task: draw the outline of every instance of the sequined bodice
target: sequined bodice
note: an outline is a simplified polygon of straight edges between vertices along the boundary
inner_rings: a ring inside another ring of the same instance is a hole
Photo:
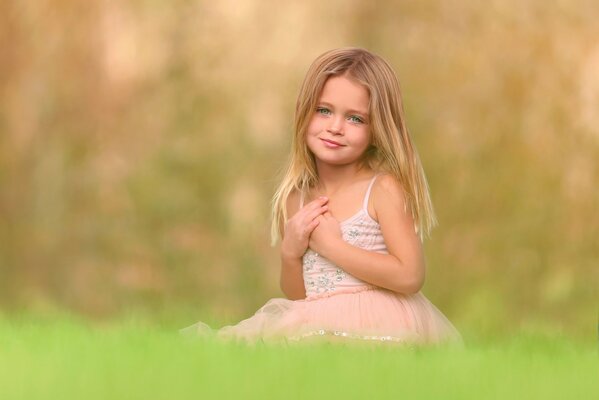
[[[303,277],[307,297],[322,293],[335,291],[344,288],[351,288],[368,285],[367,283],[353,276],[334,264],[329,260],[308,248],[303,257]],[[368,213],[367,208],[369,196],[376,176],[375,174],[370,183],[364,199],[362,208],[354,215],[340,223],[343,240],[354,246],[373,251],[388,254],[379,225]],[[302,199],[300,205],[304,205]]]

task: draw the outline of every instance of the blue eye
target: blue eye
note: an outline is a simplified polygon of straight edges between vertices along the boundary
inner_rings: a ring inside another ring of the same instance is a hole
[[[316,112],[321,114],[324,115],[329,115],[325,113],[330,113],[330,110],[324,107],[317,107]],[[364,120],[357,116],[353,115],[348,118],[352,119],[352,122],[357,123],[364,123]]]

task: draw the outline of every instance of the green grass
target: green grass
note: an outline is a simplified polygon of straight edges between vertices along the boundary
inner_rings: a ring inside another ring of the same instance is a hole
[[[265,399],[306,399],[323,398],[364,399],[368,398],[453,399],[594,399],[599,398],[598,372],[599,363],[596,343],[573,342],[566,338],[530,334],[488,342],[467,343],[465,348],[448,347],[400,349],[340,346],[323,344],[287,347],[271,345],[248,346],[180,336],[176,330],[129,322],[100,326],[66,318],[47,320],[0,318],[0,399],[7,399]]]

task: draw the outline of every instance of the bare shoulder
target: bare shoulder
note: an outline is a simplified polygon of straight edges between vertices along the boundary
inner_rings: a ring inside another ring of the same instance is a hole
[[[384,241],[390,254],[396,256],[403,264],[412,266],[414,271],[418,271],[415,275],[420,283],[414,284],[417,286],[422,284],[424,266],[422,244],[420,239],[416,232],[414,220],[411,211],[407,205],[405,188],[398,179],[392,175],[387,174],[377,177],[378,185],[372,188],[375,193],[373,202]]]
[[[379,189],[389,194],[400,194],[403,196],[404,191],[402,185],[396,177],[389,173],[385,173],[378,176],[375,182],[375,186],[378,186]]]
[[[372,189],[373,204],[374,210],[378,220],[380,221],[380,213],[387,214],[391,209],[400,210],[405,210],[405,192],[403,186],[396,177],[388,173],[378,175]]]

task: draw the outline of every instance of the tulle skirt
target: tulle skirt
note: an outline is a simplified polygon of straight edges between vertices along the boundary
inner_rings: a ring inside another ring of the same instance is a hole
[[[360,286],[314,295],[302,300],[290,300],[282,298],[272,298],[252,316],[234,325],[227,326],[214,330],[201,321],[179,331],[181,334],[195,336],[211,336],[223,339],[250,343],[263,342],[304,343],[310,341],[343,342],[362,342],[407,345],[411,346],[443,343],[462,344],[462,337],[448,319],[420,292],[410,295],[401,294],[373,286]]]

